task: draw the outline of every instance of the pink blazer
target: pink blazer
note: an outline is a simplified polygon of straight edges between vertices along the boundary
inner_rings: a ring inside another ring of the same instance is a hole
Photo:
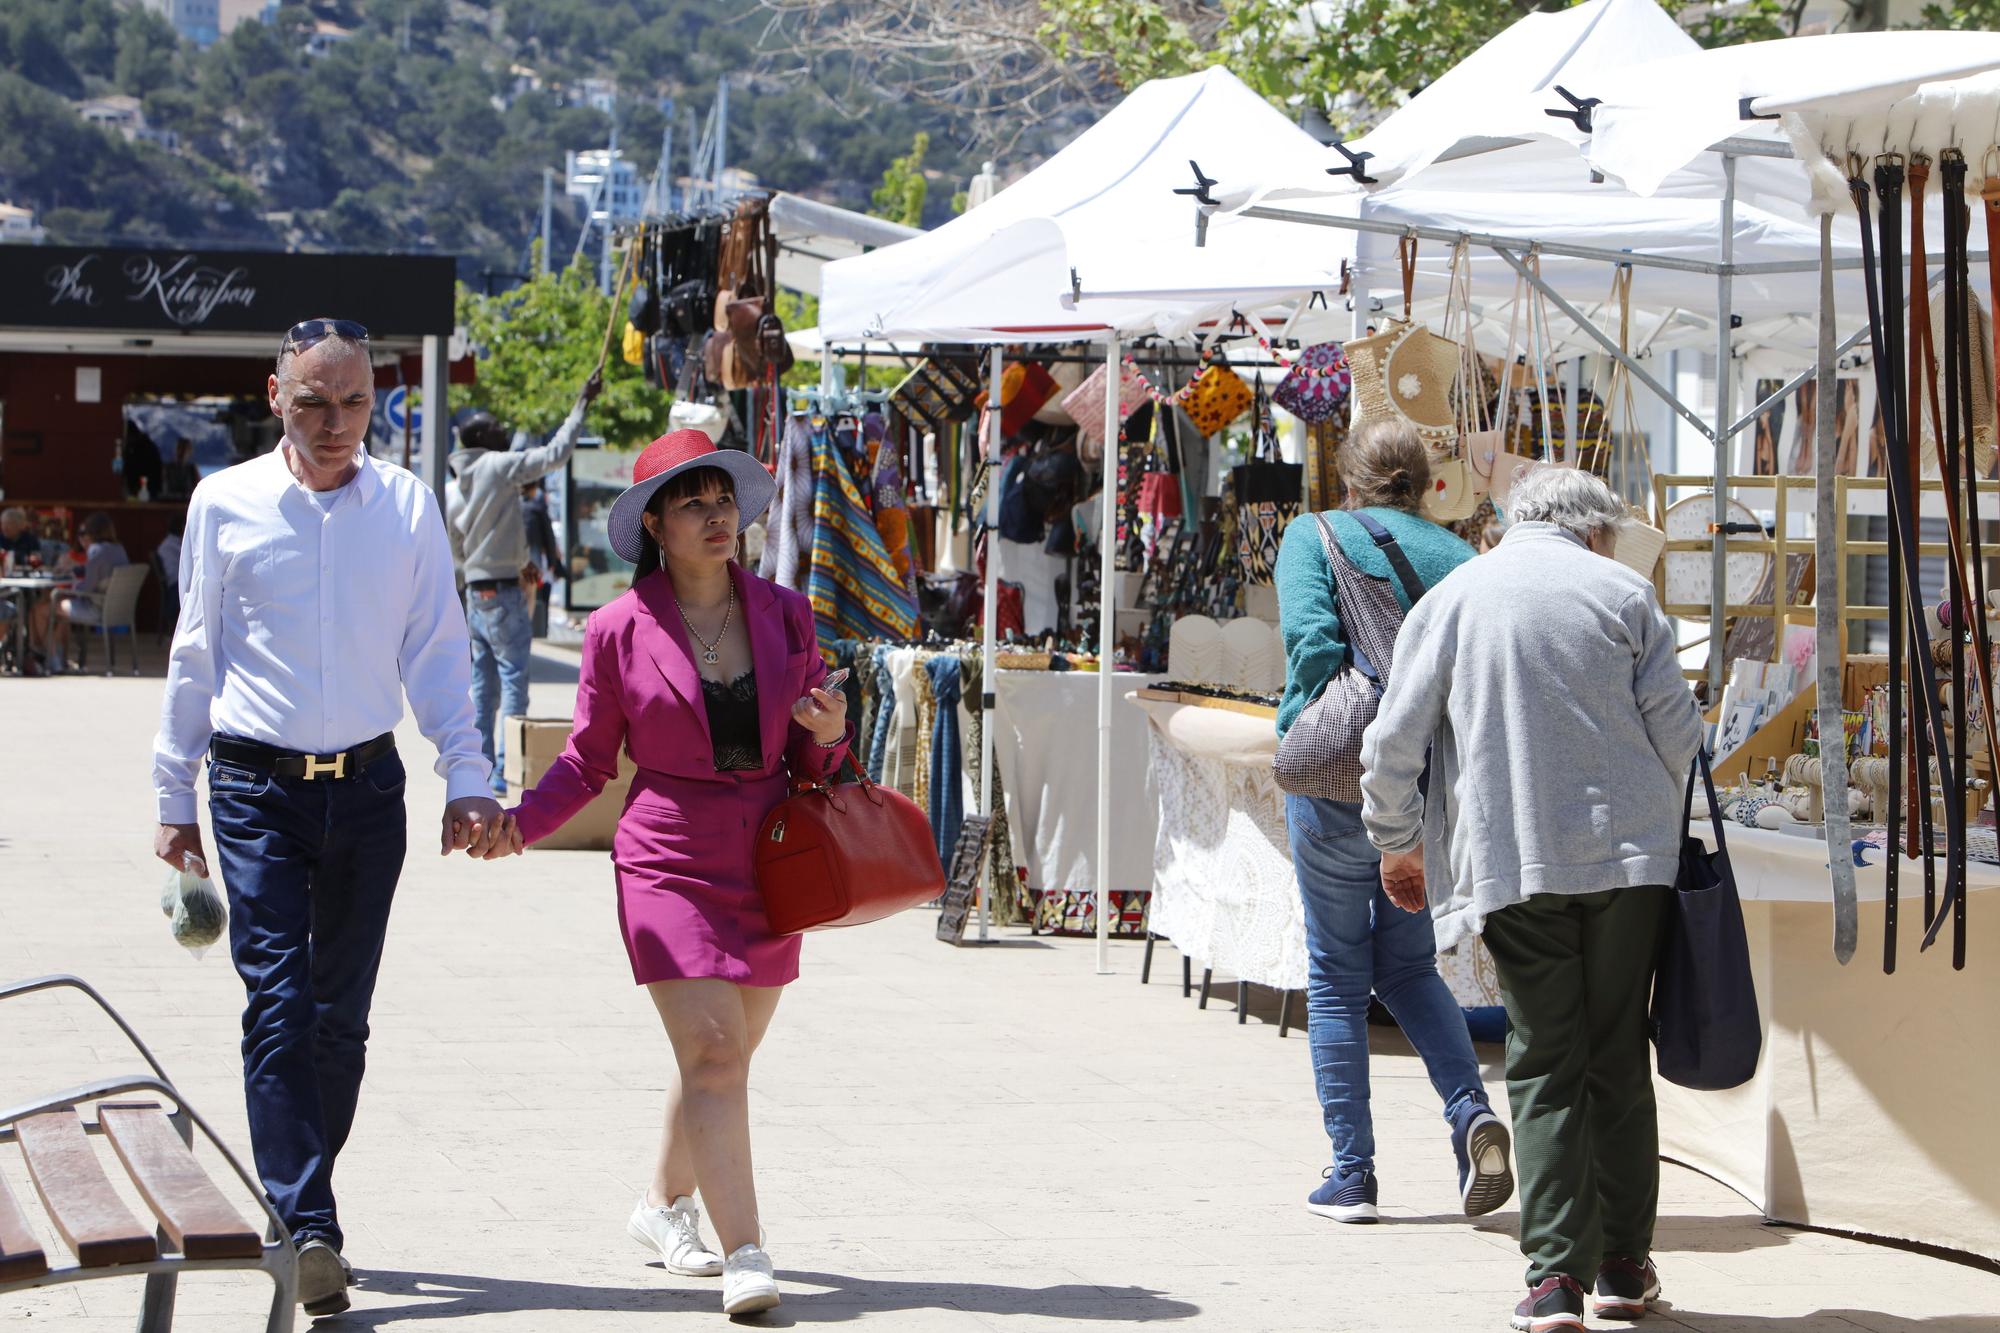
[[[532,843],[551,833],[588,803],[617,772],[620,747],[628,750],[636,767],[682,779],[730,783],[766,780],[784,771],[800,779],[826,777],[841,768],[854,735],[852,723],[840,744],[824,748],[790,718],[791,705],[828,674],[817,647],[813,610],[807,598],[732,564],[739,608],[748,629],[758,696],[764,763],[762,771],[718,774],[696,660],[666,573],[655,573],[588,618],[572,732],[565,749],[516,811],[524,841]]]

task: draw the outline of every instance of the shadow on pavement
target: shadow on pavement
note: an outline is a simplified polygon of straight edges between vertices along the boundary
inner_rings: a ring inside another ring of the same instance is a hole
[[[905,1310],[940,1309],[1003,1315],[1033,1315],[1081,1321],[1150,1322],[1199,1316],[1201,1307],[1138,1287],[1105,1287],[1081,1282],[1041,1287],[931,1281],[904,1281],[782,1269],[777,1274],[788,1289],[800,1284],[825,1290],[806,1292],[786,1289],[782,1306],[754,1320],[754,1326],[781,1327],[858,1319],[866,1315]],[[411,1303],[355,1310],[315,1322],[313,1326],[328,1331],[385,1327],[419,1320],[460,1318],[482,1313],[659,1311],[719,1314],[719,1283],[695,1288],[634,1288],[528,1281],[497,1277],[367,1270],[358,1275],[358,1292],[415,1298]]]
[[[1876,1312],[1851,1309],[1823,1309],[1810,1314],[1794,1316],[1759,1315],[1694,1310],[1676,1307],[1664,1300],[1653,1308],[1648,1323],[1656,1319],[1695,1330],[1726,1330],[1730,1333],[1825,1333],[1829,1330],[1861,1329],[1874,1333],[2000,1333],[2000,1315],[1944,1315],[1925,1318],[1908,1318]]]

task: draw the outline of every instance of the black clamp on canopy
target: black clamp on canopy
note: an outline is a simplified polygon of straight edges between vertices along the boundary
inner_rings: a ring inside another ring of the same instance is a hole
[[[1601,104],[1601,98],[1578,98],[1560,85],[1555,85],[1552,89],[1570,104],[1571,109],[1545,109],[1545,114],[1553,118],[1570,120],[1581,132],[1588,133],[1593,131],[1592,110]]]
[[[1337,176],[1349,176],[1358,183],[1366,185],[1377,183],[1377,178],[1365,174],[1365,162],[1374,156],[1373,152],[1364,151],[1357,153],[1347,148],[1343,142],[1336,141],[1328,145],[1346,159],[1347,166],[1325,168],[1326,174]]]
[[[1196,182],[1192,187],[1175,188],[1172,193],[1193,198],[1199,203],[1210,206],[1219,206],[1219,202],[1210,195],[1209,188],[1218,182],[1213,178],[1206,177],[1195,160],[1190,159],[1189,164]]]

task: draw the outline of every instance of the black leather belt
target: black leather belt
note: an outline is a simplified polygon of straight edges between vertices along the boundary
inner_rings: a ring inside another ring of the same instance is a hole
[[[343,780],[358,777],[362,769],[375,760],[393,752],[396,745],[392,732],[384,734],[344,751],[326,755],[301,754],[255,741],[220,735],[212,737],[209,749],[210,760],[244,768],[262,774],[311,780],[328,779]]]
[[[498,591],[510,586],[517,586],[519,580],[487,579],[477,579],[466,582],[467,591],[480,592]]]

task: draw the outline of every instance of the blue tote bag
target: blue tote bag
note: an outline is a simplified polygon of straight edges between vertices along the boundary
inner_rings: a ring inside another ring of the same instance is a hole
[[[1722,819],[1706,752],[1698,752],[1689,776],[1686,803],[1691,805],[1696,774],[1705,787],[1716,844],[1711,853],[1695,835],[1684,833],[1671,914],[1653,988],[1651,1022],[1659,1074],[1670,1082],[1699,1091],[1738,1087],[1753,1076],[1761,1050],[1761,1023],[1740,903],[1724,840]]]

